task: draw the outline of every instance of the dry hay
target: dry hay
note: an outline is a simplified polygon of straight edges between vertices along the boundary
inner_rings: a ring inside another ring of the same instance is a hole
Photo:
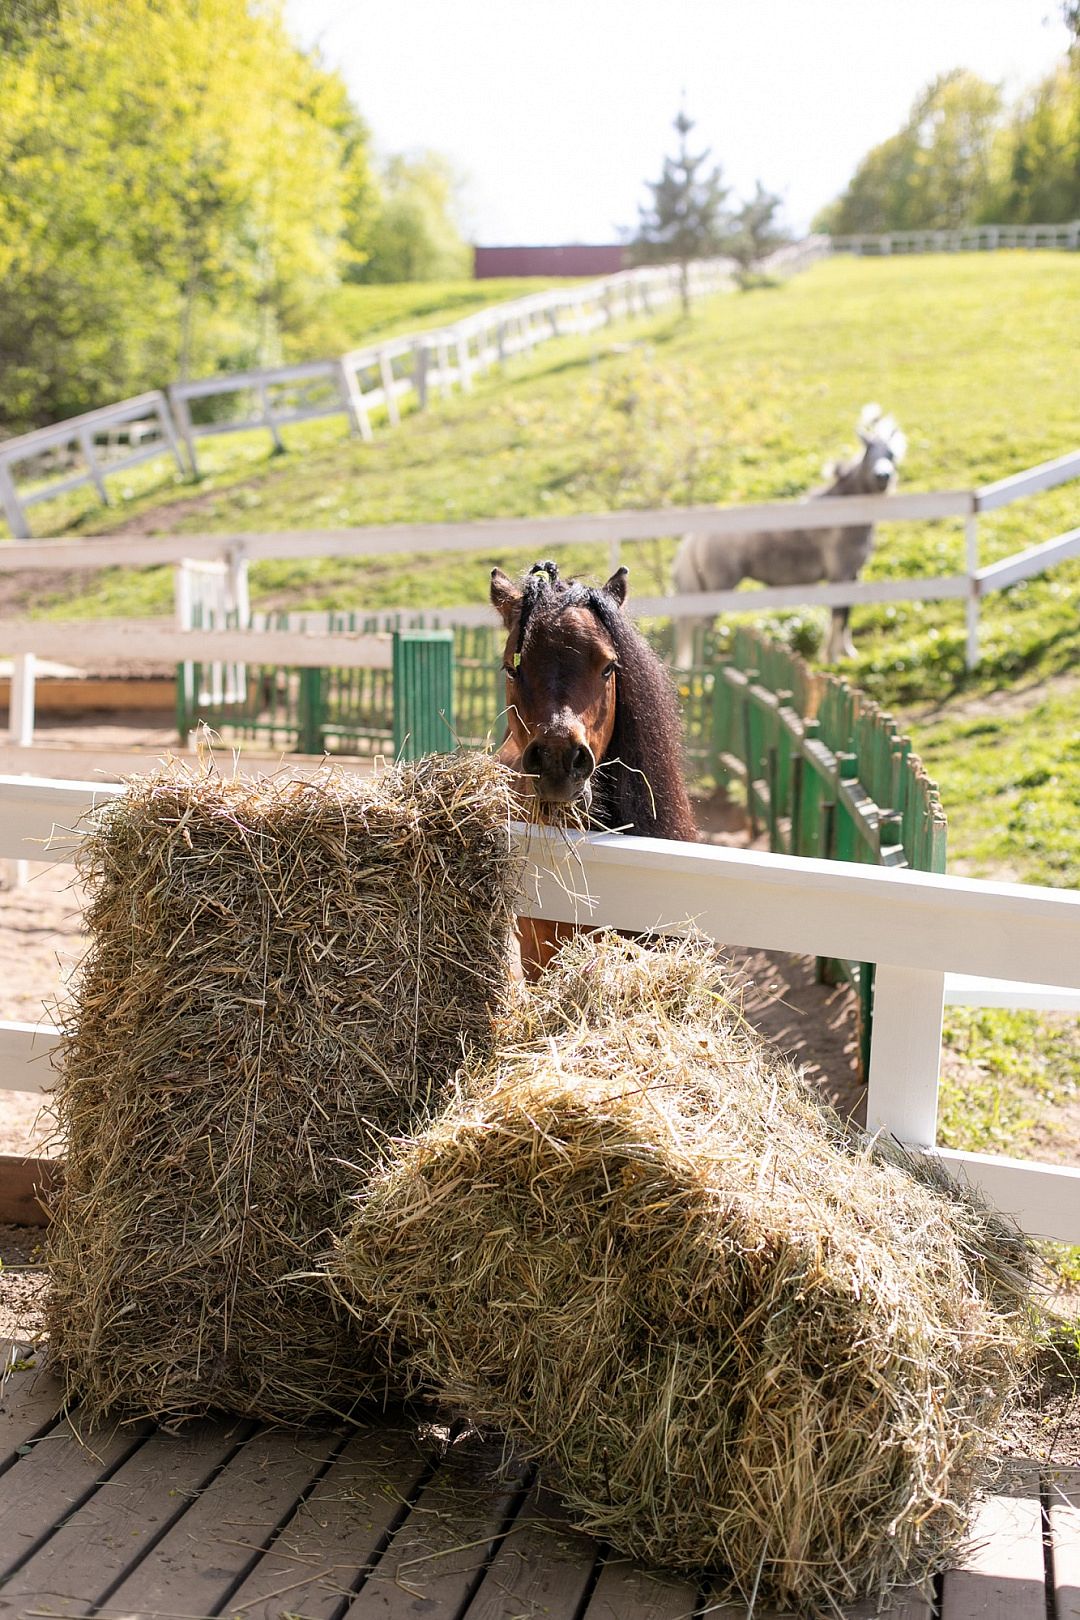
[[[348,1316],[322,1281],[300,1277],[339,1229],[342,1199],[389,1133],[411,1129],[438,1105],[465,1051],[490,1050],[493,1015],[508,992],[507,944],[512,871],[508,856],[508,772],[480,756],[427,759],[362,781],[333,772],[232,781],[175,767],[138,779],[98,816],[80,851],[92,944],[66,1018],[57,1105],[68,1170],[49,1236],[51,1360],[91,1421],[110,1411],[174,1421],[217,1407],[288,1422],[346,1409],[384,1384],[376,1359],[360,1350]]]
[[[827,1113],[730,1007],[715,953],[700,942],[651,951],[609,935],[568,944],[517,1014],[518,1044],[472,1075],[472,1087],[370,1184],[336,1258],[344,1297],[351,1288],[395,1343],[400,1377],[437,1392],[449,1408],[504,1432],[520,1455],[536,1458],[591,1531],[656,1566],[720,1570],[741,1595],[812,1610],[925,1577],[962,1538],[985,1431],[998,1417],[1018,1374],[1028,1250],[1019,1234],[963,1197],[945,1195]]]

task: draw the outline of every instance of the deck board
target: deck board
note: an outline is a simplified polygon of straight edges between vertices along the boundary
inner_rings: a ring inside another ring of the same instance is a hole
[[[1047,1491],[1053,1586],[1057,1620],[1080,1620],[1080,1468],[1052,1470],[1047,1480]]]
[[[290,1433],[236,1420],[207,1420],[176,1435],[136,1428],[97,1435],[87,1450],[60,1411],[60,1388],[47,1372],[28,1367],[10,1373],[0,1392],[0,1550],[0,1620],[38,1620],[42,1617],[160,1620],[217,1615],[257,1620],[553,1620],[744,1620],[744,1605],[703,1602],[695,1584],[651,1573],[605,1550],[565,1519],[556,1500],[517,1472],[493,1483],[497,1453],[473,1438],[442,1452],[408,1415],[380,1418],[365,1430],[313,1429]],[[1080,1469],[1039,1469],[1021,1464],[979,1511],[969,1556],[944,1578],[943,1620],[1080,1620]],[[918,1593],[900,1593],[884,1613],[894,1620],[928,1620],[933,1609]],[[845,1620],[869,1620],[876,1607],[862,1603],[845,1610]],[[1050,1544],[1045,1550],[1042,1493],[1046,1495]]]
[[[997,1493],[987,1497],[978,1508],[972,1532],[972,1546],[957,1569],[945,1574],[943,1585],[942,1620],[1047,1620],[1047,1602],[1039,1472],[1034,1465],[1021,1465]]]
[[[131,1615],[164,1614],[211,1615],[228,1600],[261,1555],[267,1541],[343,1443],[341,1432],[328,1429],[293,1433],[281,1430],[260,1431],[249,1438],[163,1537],[109,1596],[108,1611]]]
[[[232,1425],[205,1421],[176,1436],[159,1432],[150,1436],[75,1515],[55,1532],[0,1590],[0,1618],[36,1606],[66,1617],[82,1617],[106,1600],[122,1577],[184,1512],[252,1425]]]
[[[576,1620],[600,1553],[596,1542],[568,1524],[556,1496],[534,1487],[477,1589],[468,1609],[468,1620]]]
[[[387,1538],[408,1513],[412,1494],[429,1471],[410,1426],[396,1425],[355,1435],[232,1597],[228,1608],[250,1620],[277,1620],[283,1611],[304,1615],[304,1620],[330,1620],[381,1552]]]

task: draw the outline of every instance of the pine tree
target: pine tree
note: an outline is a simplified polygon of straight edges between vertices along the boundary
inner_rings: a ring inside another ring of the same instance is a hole
[[[783,202],[780,197],[767,191],[759,179],[753,196],[743,203],[733,220],[730,234],[723,244],[724,251],[734,258],[739,267],[739,282],[744,288],[753,284],[754,268],[772,252],[790,240],[790,234],[776,219]]]
[[[677,157],[665,158],[660,180],[646,183],[652,194],[651,206],[639,208],[639,231],[630,246],[638,262],[674,262],[679,266],[681,295],[684,313],[689,310],[688,267],[692,261],[717,252],[728,226],[724,208],[729,189],[723,185],[720,165],[702,173],[711,153],[707,149],[696,155],[689,151],[686,140],[695,123],[682,110],[673,122],[680,141]]]

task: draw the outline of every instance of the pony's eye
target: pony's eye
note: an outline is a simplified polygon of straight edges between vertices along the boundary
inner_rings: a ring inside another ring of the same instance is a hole
[[[602,672],[602,678],[606,681],[613,675],[616,669],[617,665],[615,661],[610,661],[605,667]]]
[[[517,677],[517,671],[509,664],[504,663],[502,667],[504,674],[513,679]]]

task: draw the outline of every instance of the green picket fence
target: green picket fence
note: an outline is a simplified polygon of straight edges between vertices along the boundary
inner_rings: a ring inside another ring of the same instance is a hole
[[[742,782],[752,833],[767,829],[770,850],[793,855],[869,863],[943,873],[946,865],[946,820],[937,789],[891,715],[844,680],[813,672],[801,657],[750,629],[735,629],[729,659],[713,669],[713,775],[719,782]],[[846,979],[857,989],[861,1008],[861,1055],[864,1074],[869,1060],[874,972],[873,964],[818,960],[821,980]]]

